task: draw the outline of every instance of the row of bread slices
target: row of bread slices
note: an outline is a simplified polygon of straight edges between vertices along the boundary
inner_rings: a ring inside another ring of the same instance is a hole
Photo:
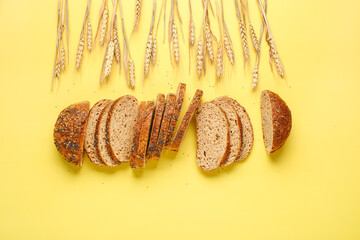
[[[71,105],[61,112],[56,122],[54,132],[54,141],[58,150],[64,157],[68,161],[76,165],[81,166],[83,162],[83,148],[92,162],[98,165],[103,165],[113,167],[123,162],[129,162],[132,168],[144,168],[146,161],[151,160],[159,159],[164,148],[174,151],[178,151],[191,120],[200,102],[203,92],[200,90],[196,90],[195,94],[176,132],[176,127],[183,103],[186,90],[186,84],[180,83],[176,94],[171,93],[167,94],[166,99],[164,94],[158,94],[156,101],[142,101],[139,103],[137,99],[130,95],[123,96],[114,101],[107,99],[100,100],[89,110],[89,102],[82,102]]]
[[[210,171],[222,167],[227,166],[237,161],[242,160],[248,156],[252,147],[254,139],[252,125],[249,117],[245,109],[236,101],[228,97],[220,97],[211,101],[200,104],[196,112],[197,157],[197,162],[200,168],[206,171]],[[261,94],[261,109],[263,136],[266,149],[268,153],[272,153],[279,149],[285,142],[289,135],[292,125],[292,119],[290,110],[284,101],[275,93],[265,89]]]

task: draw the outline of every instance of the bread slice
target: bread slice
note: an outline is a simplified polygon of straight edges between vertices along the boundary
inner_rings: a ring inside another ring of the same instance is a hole
[[[113,159],[115,159],[120,162],[128,162],[130,159],[130,155],[132,146],[132,142],[134,134],[134,128],[138,111],[139,105],[138,100],[134,97],[130,95],[126,95],[117,99],[111,106],[108,117],[107,116],[106,128],[107,140],[109,138],[108,151],[111,155]]]
[[[236,112],[234,107],[230,104],[228,102],[224,101],[219,98],[217,98],[212,101],[210,101],[222,109],[225,114],[229,124],[230,142],[230,151],[227,159],[223,166],[227,166],[233,163],[239,157],[241,146],[241,130],[240,119]]]
[[[146,157],[146,161],[153,160],[154,155],[154,151],[156,150],[157,139],[158,139],[161,123],[162,120],[165,107],[165,95],[163,94],[158,94],[157,97],[156,101],[156,105],[152,127],[151,134],[148,147],[147,150]]]
[[[107,138],[106,133],[106,123],[111,107],[114,102],[115,101],[110,101],[106,106],[101,113],[99,119],[97,123],[95,135],[95,141],[97,144],[97,152],[101,159],[105,164],[107,166],[112,167],[117,166],[120,162],[113,158],[108,150],[109,139]]]
[[[134,128],[134,132],[130,157],[130,166],[133,168],[137,168],[142,166],[142,163],[139,163],[137,157],[137,151],[138,153],[140,135],[142,124],[144,120],[147,103],[146,101],[141,101],[139,107],[138,111]]]
[[[186,84],[182,83],[180,83],[177,90],[176,97],[177,97],[176,102],[174,113],[171,118],[169,131],[164,145],[164,149],[169,149],[172,142],[178,119],[180,115],[186,91]]]
[[[178,152],[178,151],[183,140],[185,136],[187,130],[190,124],[192,118],[201,100],[204,91],[197,89],[192,100],[182,120],[170,146],[169,149],[173,151]]]
[[[90,104],[88,101],[84,101],[69,106],[60,112],[56,122],[53,134],[54,139],[54,143],[57,149],[64,158],[69,162],[74,164],[78,166],[82,166],[83,161],[84,143],[85,137]]]
[[[290,133],[292,125],[292,121],[291,112],[289,108],[280,96],[273,92],[268,90],[264,90],[261,94],[261,110],[262,122],[263,136],[266,149],[269,154],[274,152],[281,148],[287,139]]]
[[[164,144],[165,144],[166,138],[168,134],[170,126],[171,117],[174,112],[175,108],[176,100],[176,95],[171,93],[170,92],[167,96],[165,109],[164,112],[161,125],[159,134],[157,142],[153,156],[153,159],[156,160],[160,159]]]
[[[95,137],[96,127],[100,115],[102,111],[111,100],[109,99],[102,99],[93,106],[90,111],[88,118],[88,122],[86,130],[85,145],[85,149],[88,156],[91,162],[98,165],[106,165],[102,161],[100,157],[97,152],[96,147]]]
[[[219,98],[219,99],[224,100],[231,104],[235,109],[237,113],[240,118],[241,126],[241,140],[242,138],[240,153],[236,161],[239,161],[244,159],[249,155],[253,145],[254,139],[253,132],[253,128],[248,114],[245,108],[241,105],[235,100],[229,97],[225,96],[224,96]]]
[[[230,135],[228,130],[229,126],[228,121],[224,112],[217,106],[214,103],[209,102],[200,104],[196,112],[196,126],[197,148],[197,161],[198,165],[202,170],[206,171],[210,171],[215,169],[221,166],[226,160],[228,156],[230,149]]]

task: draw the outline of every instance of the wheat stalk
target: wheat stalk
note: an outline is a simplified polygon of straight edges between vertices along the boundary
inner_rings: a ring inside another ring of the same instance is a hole
[[[193,21],[194,20],[191,20],[190,25],[190,30],[189,34],[190,44],[192,47],[195,43],[195,25]]]
[[[116,16],[115,19],[113,31],[114,50],[115,60],[119,63],[120,63],[121,55],[121,51],[119,39],[118,33],[118,29],[116,20]],[[121,63],[120,65],[120,70],[121,68]]]
[[[249,22],[250,32],[251,37],[253,45],[254,48],[256,52],[259,51],[259,42],[256,35],[253,25],[252,26],[251,22]]]
[[[76,57],[76,69],[78,70],[80,67],[82,61],[84,48],[85,42],[84,29],[83,29],[80,36],[80,40],[78,46]]]
[[[212,39],[211,35],[212,35],[209,23],[209,20],[206,21],[205,31],[206,45],[206,49],[209,55],[210,60],[213,61],[214,59],[214,53],[212,45]]]
[[[224,33],[224,42],[226,53],[231,64],[235,63],[234,62],[234,51],[232,46],[226,33]]]
[[[86,28],[87,34],[87,48],[90,52],[92,49],[92,28],[89,14],[88,13],[87,22],[87,30]]]
[[[219,79],[223,76],[224,68],[224,52],[222,42],[223,42],[222,35],[222,31],[223,33],[224,31],[224,38],[225,49],[227,45],[229,49],[231,47],[230,42],[228,38],[225,30],[223,31],[222,28],[221,22],[220,19],[220,15],[219,4],[217,0],[216,1],[217,18],[219,27],[220,39],[217,43],[218,45],[217,51],[216,68],[216,74]],[[226,27],[224,19],[224,16],[223,16],[222,21],[222,24],[223,22],[225,29]],[[228,55],[229,59],[231,59],[230,56],[232,55]],[[222,4],[222,8],[223,10],[223,2]],[[223,11],[222,10],[222,15],[223,15]]]
[[[149,71],[150,65],[150,60],[152,52],[153,42],[153,38],[151,34],[149,34],[148,39],[146,45],[145,54],[144,71],[144,76],[148,76],[147,75]]]
[[[112,70],[113,61],[114,55],[115,45],[113,40],[110,40],[107,50],[105,59],[106,59],[105,63],[104,78],[104,79],[109,76]]]
[[[240,12],[237,0],[235,0],[236,14],[238,19],[240,30],[241,41],[243,50],[243,53],[244,63],[246,63],[250,56],[249,51],[248,44],[247,40],[246,27],[244,23],[240,14]],[[245,22],[245,17],[244,20]]]
[[[63,44],[62,43],[61,52],[61,56],[60,60],[61,70],[62,72],[65,68],[66,62],[66,54],[65,49]]]
[[[173,50],[176,63],[180,62],[179,61],[179,44],[177,30],[175,23],[175,21],[173,21],[172,26],[173,45]]]
[[[152,48],[151,55],[151,61],[152,65],[155,65],[156,61],[157,49],[157,40],[155,36],[153,38]]]
[[[131,88],[134,88],[135,86],[135,68],[134,61],[130,58],[128,62],[129,73],[129,77]]]
[[[132,33],[136,32],[138,30],[139,20],[140,22],[141,7],[141,3],[142,1],[140,0],[136,0],[135,13],[135,19],[133,28]]]
[[[223,70],[224,66],[223,61],[224,63],[223,54],[223,49],[221,43],[218,43],[217,55],[216,64],[216,73],[218,78],[220,78],[223,74]]]
[[[196,64],[197,66],[197,75],[199,79],[203,70],[204,64],[203,45],[203,41],[201,37],[200,37],[198,41],[197,48]]]
[[[100,36],[99,41],[101,46],[103,46],[104,45],[107,32],[108,22],[109,15],[109,11],[108,7],[107,0],[105,2],[105,8],[102,15],[101,25],[100,32]]]

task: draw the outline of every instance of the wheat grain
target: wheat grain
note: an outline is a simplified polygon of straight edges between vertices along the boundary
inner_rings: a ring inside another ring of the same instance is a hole
[[[234,52],[231,42],[228,37],[226,33],[224,33],[224,43],[226,52],[229,60],[232,65],[234,62]]]
[[[156,61],[157,49],[157,40],[155,36],[154,35],[153,40],[151,55],[151,61],[152,65],[155,65]]]
[[[195,43],[195,25],[193,21],[191,19],[190,28],[190,44],[192,47]]]
[[[108,77],[110,75],[112,68],[114,53],[115,45],[113,40],[110,40],[107,50],[105,60],[104,78]]]
[[[129,73],[129,79],[131,88],[134,88],[135,86],[135,67],[134,63],[132,59],[129,59],[128,63]]]
[[[258,65],[257,63],[254,67],[253,71],[252,80],[252,87],[253,89],[257,86],[259,74],[258,69]]]
[[[271,53],[271,55],[276,67],[279,74],[283,79],[284,75],[283,67],[280,60],[275,44],[273,38],[270,38],[269,41]]]
[[[65,68],[66,61],[65,58],[66,54],[64,46],[62,44],[61,51],[60,66],[62,72]]]
[[[61,62],[59,58],[56,63],[55,72],[55,77],[59,79],[60,79],[61,64],[60,62]]]
[[[145,54],[144,71],[144,76],[147,76],[148,72],[149,72],[150,62],[151,55],[152,53],[153,39],[151,34],[149,34],[148,39],[146,45]]]
[[[224,63],[223,49],[221,43],[220,44],[219,42],[217,51],[216,68],[216,73],[218,78],[220,78],[223,74],[223,66],[224,68],[223,61]]]
[[[256,52],[260,51],[259,50],[259,42],[256,35],[255,31],[252,24],[250,23],[249,22],[250,29],[250,33],[253,45]]]
[[[84,48],[85,40],[84,31],[82,31],[81,34],[79,43],[76,56],[76,69],[79,69],[82,61]]]
[[[105,10],[104,8],[102,19],[100,32],[100,36],[99,41],[101,46],[103,46],[104,45],[107,32],[108,21],[109,15],[109,11],[107,3],[107,0],[105,4]]]
[[[143,1],[139,0],[136,0],[135,15],[135,19],[133,29],[132,33],[133,32],[137,31],[139,23],[141,11],[141,2]]]
[[[201,37],[200,37],[198,41],[197,48],[196,64],[197,66],[197,75],[199,79],[203,70],[204,64],[203,45],[203,41]]]
[[[119,39],[118,32],[117,24],[114,24],[113,33],[114,49],[115,60],[118,62],[120,62],[121,56],[121,51]]]
[[[209,55],[210,60],[213,61],[214,59],[214,53],[212,45],[212,40],[210,27],[207,21],[206,23],[205,33],[206,43],[206,48]]]
[[[172,27],[173,44],[173,48],[175,60],[178,64],[179,61],[179,46],[177,30],[176,26],[174,21],[173,20]]]
[[[87,48],[90,52],[92,49],[92,28],[91,24],[90,17],[88,14],[87,21]]]
[[[249,51],[247,39],[246,29],[244,24],[241,20],[239,21],[240,27],[241,38],[243,50],[244,61],[246,62],[249,58]]]

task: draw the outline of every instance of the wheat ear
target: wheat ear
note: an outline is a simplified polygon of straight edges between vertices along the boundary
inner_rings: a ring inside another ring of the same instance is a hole
[[[258,66],[257,63],[256,63],[253,70],[252,79],[252,87],[253,89],[257,86],[259,74],[258,70]]]
[[[155,36],[154,35],[153,40],[151,55],[151,61],[152,65],[155,65],[156,61],[157,49],[157,40]]]
[[[85,42],[84,29],[83,29],[80,36],[80,40],[78,46],[76,57],[76,69],[78,70],[80,68],[83,56],[83,54]]]
[[[243,50],[243,53],[244,63],[246,63],[250,56],[249,51],[247,39],[246,28],[241,16],[238,3],[237,0],[235,0],[235,4],[236,14],[238,19],[240,30],[241,41]]]
[[[141,7],[141,3],[142,1],[140,0],[136,0],[135,13],[135,19],[133,28],[132,33],[136,32],[138,30],[139,20],[140,22]]]
[[[103,46],[105,42],[107,31],[109,15],[109,11],[108,7],[107,0],[106,0],[105,5],[105,9],[104,9],[101,22],[100,35],[99,41],[101,46]]]
[[[206,49],[209,55],[210,60],[213,61],[214,59],[214,53],[212,45],[212,39],[210,26],[207,20],[206,22],[205,32],[206,44]]]
[[[106,54],[105,68],[104,71],[104,79],[109,76],[112,70],[113,61],[114,55],[115,45],[113,40],[109,40],[111,41],[109,42]]]
[[[284,76],[284,72],[283,67],[280,60],[279,55],[274,42],[273,38],[270,38],[268,41],[270,45],[271,55],[277,69],[278,74],[283,78]]]
[[[135,68],[134,61],[130,58],[128,62],[129,73],[129,77],[131,88],[134,88],[135,86]]]
[[[90,52],[92,49],[92,27],[89,14],[88,13],[87,22],[87,30],[86,28],[87,34],[87,48]]]
[[[59,58],[56,63],[55,72],[55,76],[56,78],[60,79],[61,66],[61,62]]]
[[[61,52],[60,64],[61,66],[61,71],[65,70],[66,60],[66,52],[63,44],[62,43]]]
[[[223,67],[224,69],[223,61],[224,63],[223,49],[221,43],[218,43],[217,55],[216,64],[216,73],[218,78],[220,78],[223,74]]]
[[[118,33],[118,29],[116,21],[116,16],[115,19],[113,31],[114,50],[115,60],[119,63],[120,63],[121,55],[121,51],[119,39]],[[121,63],[120,65],[120,70],[121,68]]]
[[[203,45],[203,41],[201,37],[200,37],[198,41],[197,48],[196,64],[197,66],[197,75],[199,79],[203,70],[204,64]]]
[[[219,41],[217,42],[218,46],[217,50],[216,69],[216,74],[218,78],[221,78],[223,76],[224,68],[224,55],[222,42],[223,42],[222,36],[222,32],[224,32],[224,34],[225,40],[224,38],[225,47],[225,49],[227,45],[226,45],[227,43],[229,48],[231,46],[230,43],[230,42],[225,31],[222,30],[222,27],[220,19],[220,15],[219,4],[217,0],[216,1],[217,19],[218,21],[220,37]],[[226,28],[224,18],[222,18],[222,23],[224,24],[224,28]],[[229,54],[229,59],[231,59]],[[222,7],[223,9],[223,5],[222,3]]]
[[[179,44],[177,30],[175,23],[175,21],[173,21],[172,25],[172,29],[173,45],[173,50],[176,64],[177,63],[179,62]]]
[[[190,34],[189,38],[190,40],[190,44],[192,47],[195,43],[195,25],[193,21],[194,20],[191,20],[190,25]]]
[[[253,45],[253,46],[256,52],[259,51],[259,42],[256,35],[253,25],[250,23],[249,22],[250,32],[251,37]]]
[[[153,38],[151,34],[149,34],[148,39],[146,45],[145,54],[144,71],[144,76],[147,76],[149,71],[150,65],[150,60],[152,52],[153,42]]]

